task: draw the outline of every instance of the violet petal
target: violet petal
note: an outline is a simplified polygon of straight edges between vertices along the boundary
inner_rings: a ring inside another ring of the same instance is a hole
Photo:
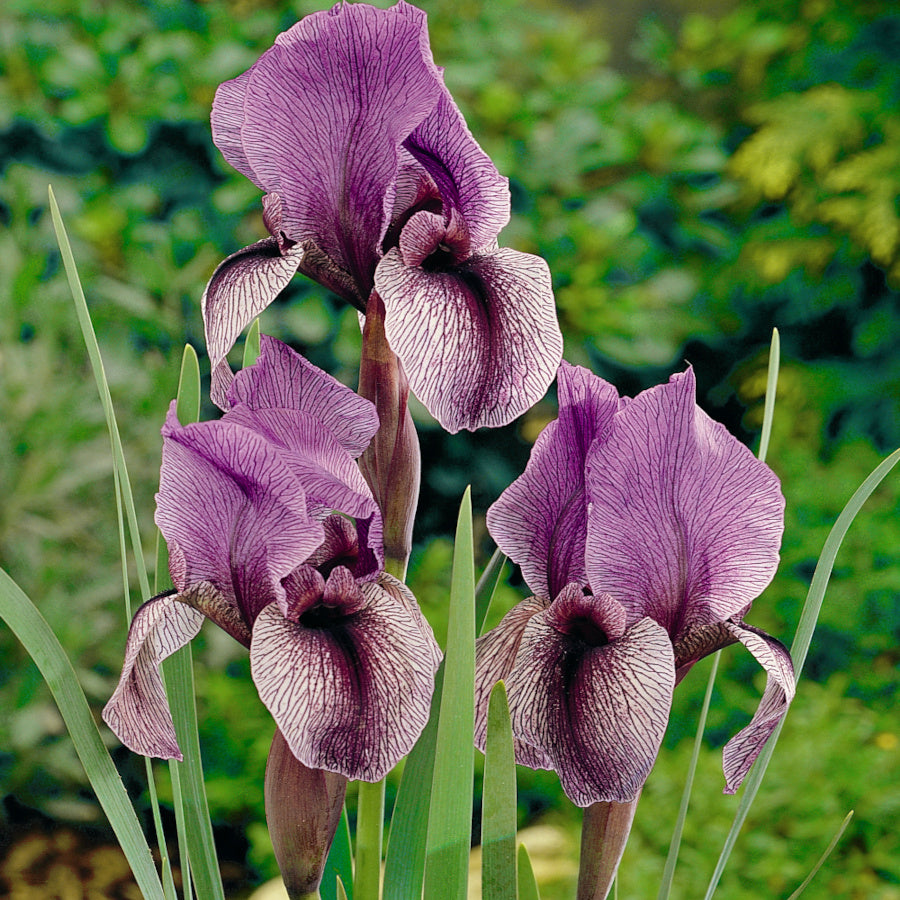
[[[200,631],[204,615],[170,594],[150,599],[138,609],[130,626],[121,676],[117,688],[103,710],[102,717],[123,744],[136,753],[166,759],[182,759],[159,669],[163,660],[188,643]],[[215,591],[211,584],[194,585],[191,592]]]
[[[539,400],[551,382],[561,358],[562,340],[556,317],[549,270],[543,258],[504,249],[471,258],[465,263],[442,272],[404,265],[397,247],[386,255],[376,270],[376,287],[385,304],[385,329],[388,343],[401,360],[414,393],[448,432],[507,424]]]
[[[536,594],[552,599],[570,582],[587,583],[585,568],[585,543],[587,532],[587,498],[585,492],[585,461],[591,444],[608,433],[611,420],[619,405],[618,394],[613,386],[583,368],[562,362],[558,374],[559,418],[548,425],[537,438],[524,473],[505,490],[487,512],[488,530],[500,549],[521,568],[525,581]]]
[[[612,434],[589,455],[587,481],[589,499],[587,573],[591,587],[608,592],[628,608],[631,622],[647,615],[666,627],[674,642],[690,627],[720,622],[738,613],[769,584],[777,566],[783,523],[784,500],[777,477],[744,446],[696,406],[694,374],[691,368],[626,403],[614,418]]]
[[[284,204],[284,228],[290,239],[312,242],[355,277],[363,301],[367,295],[392,202],[400,144],[432,110],[440,96],[441,82],[428,50],[425,13],[403,2],[385,11],[362,4],[342,4],[307,17],[282,34],[247,73],[217,91],[212,122],[214,139],[228,160],[240,169],[246,161],[259,188],[279,192]],[[235,149],[235,122],[241,122],[239,148]]]
[[[727,626],[737,640],[744,644],[765,670],[767,675],[766,687],[759,705],[750,723],[726,744],[723,753],[723,764],[726,781],[725,794],[734,794],[744,779],[763,746],[784,716],[795,692],[795,679],[792,661],[788,650],[778,641],[760,630],[741,622],[727,622]]]
[[[489,699],[492,689],[498,681],[506,679],[514,666],[525,627],[532,616],[546,609],[548,602],[538,598],[532,597],[518,603],[506,614],[498,625],[476,640],[475,704],[475,745],[483,751],[485,747]],[[535,768],[552,768],[551,760],[544,753],[514,739],[516,756],[520,764]]]
[[[287,620],[275,603],[261,612],[254,628],[250,655],[252,675],[264,703],[270,711],[295,757],[310,768],[339,772],[350,779],[379,781],[412,747],[427,722],[440,653],[429,629],[411,597],[399,597],[408,590],[387,575],[378,582],[358,584],[366,605],[343,620],[339,615],[326,625],[310,627]]]
[[[458,212],[466,224],[473,250],[480,250],[494,241],[510,218],[510,195],[507,179],[499,174],[492,161],[476,142],[468,128],[463,117],[446,88],[442,86],[440,99],[428,116],[404,142],[404,146],[419,162],[436,184],[444,204],[443,212],[448,219],[452,210]]]
[[[303,487],[287,465],[280,449],[247,429],[222,420],[179,426],[173,401],[163,430],[164,446],[156,519],[170,549],[170,570],[176,587],[182,591],[199,580],[212,582],[229,602],[237,606],[246,622],[251,624],[258,610],[283,596],[279,581],[319,547],[324,536],[321,524],[308,515]]]
[[[255,364],[238,372],[227,394],[228,406],[242,403],[251,409],[281,408],[299,410],[315,417],[329,430],[351,456],[358,457],[367,447],[378,428],[378,417],[373,404],[306,359],[287,345],[267,335],[260,335],[260,354]]]
[[[226,395],[233,376],[225,358],[244,328],[268,306],[289,282],[300,266],[304,250],[298,246],[290,248],[283,255],[276,238],[267,238],[236,252],[227,258],[216,268],[202,296],[201,306],[212,373],[211,398],[220,408],[227,409]]]
[[[506,680],[514,736],[544,752],[559,775],[565,794],[579,807],[602,801],[627,802],[635,797],[653,766],[667,725],[674,683],[673,649],[664,629],[648,618],[636,623],[619,639],[601,646],[592,646],[547,624],[552,617],[552,608],[533,617],[526,626],[515,667]]]

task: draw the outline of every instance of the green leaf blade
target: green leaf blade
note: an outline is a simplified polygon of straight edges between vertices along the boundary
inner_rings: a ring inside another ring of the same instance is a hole
[[[475,588],[471,496],[468,487],[461,505],[457,528],[451,582],[448,636],[443,689],[437,732],[433,786],[428,824],[424,892],[425,900],[465,900],[467,892],[469,851],[471,842],[472,790],[474,771],[474,696]]]
[[[516,777],[513,736],[505,686],[501,680],[494,687],[490,695],[485,753],[482,817],[482,900],[515,900],[517,892],[516,857]]]

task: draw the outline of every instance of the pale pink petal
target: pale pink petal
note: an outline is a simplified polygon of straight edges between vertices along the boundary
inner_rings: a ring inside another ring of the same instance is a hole
[[[122,673],[117,687],[102,713],[103,719],[123,744],[136,753],[166,759],[182,759],[159,668],[163,660],[188,643],[200,631],[204,615],[173,595],[160,595],[143,604],[134,616],[128,636]],[[209,584],[195,586],[193,591],[214,590]]]
[[[376,270],[376,287],[385,304],[385,329],[388,342],[402,362],[413,392],[448,432],[504,425],[523,413],[544,395],[562,358],[562,339],[556,317],[549,270],[543,259],[507,249],[473,257],[466,262],[443,272],[404,265],[397,247],[386,255]]]

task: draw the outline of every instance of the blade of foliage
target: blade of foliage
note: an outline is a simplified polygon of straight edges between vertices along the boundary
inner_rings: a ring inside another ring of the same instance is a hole
[[[518,849],[518,874],[517,878],[518,896],[518,900],[540,900],[538,887],[527,849],[524,845],[520,845]]]
[[[464,900],[467,892],[468,862],[471,838],[472,790],[474,767],[474,644],[475,638],[474,615],[475,588],[471,501],[471,492],[467,487],[459,513],[452,570],[444,683],[438,726],[431,804],[428,823],[424,891],[425,900]]]
[[[671,889],[682,836],[706,724],[712,694],[720,658],[720,651],[713,654],[713,661],[699,718],[690,761],[678,813],[671,839],[657,900],[667,900]],[[765,462],[773,423],[778,376],[780,364],[780,338],[778,329],[774,327],[770,346],[763,420],[758,455],[760,461]]]
[[[780,364],[780,338],[778,329],[774,327],[771,341],[768,368],[763,420],[758,453],[758,457],[763,463],[766,459],[774,415],[774,408],[777,390],[777,383]]]
[[[839,515],[826,540],[811,581],[809,592],[801,614],[797,632],[791,647],[791,653],[795,669],[795,682],[799,680],[822,604],[838,550],[850,526],[861,507],[881,482],[900,460],[900,448],[879,464],[854,493]],[[757,759],[745,783],[743,794],[704,898],[708,900],[712,897],[762,780],[784,723],[783,719],[776,728]]]
[[[516,879],[516,776],[513,737],[505,686],[501,680],[492,689],[489,702],[485,752],[481,838],[482,856],[482,900],[515,900],[517,892]]]
[[[346,804],[342,810],[340,822],[327,858],[322,882],[320,888],[321,900],[337,900],[342,897],[352,900],[353,873],[352,866],[352,846]],[[349,886],[349,899],[346,890],[345,885]]]
[[[141,593],[144,598],[150,597],[149,583],[141,544],[132,492],[110,392],[97,340],[71,248],[52,188],[48,186],[48,197],[54,229],[75,306],[76,313],[93,370],[111,441],[123,568],[127,570],[124,548],[125,541],[122,520],[122,505],[126,512]],[[174,897],[174,890],[151,763],[147,761],[146,768],[153,816],[162,861],[166,897]],[[127,618],[131,616],[130,599],[126,573],[124,594]]]
[[[256,318],[251,324],[246,338],[243,350],[242,366],[246,368],[256,362],[259,356],[261,351],[259,318]]]
[[[413,897],[421,897],[425,868],[427,831],[434,769],[435,750],[443,684],[444,662],[437,670],[429,720],[414,748],[407,757],[392,814],[385,863],[383,900],[406,900]]]
[[[184,425],[199,421],[201,397],[201,390],[199,364],[196,351],[190,344],[186,344],[183,353],[177,396],[176,410],[179,422]]]
[[[479,580],[476,589],[476,601],[475,610],[476,630],[479,635],[483,633],[485,623],[498,587],[505,575],[507,558],[498,547],[494,552]]]
[[[163,900],[165,894],[135,812],[109,753],[106,749],[74,670],[57,638],[32,602],[4,570],[0,569],[0,615],[24,646],[50,688],[89,780],[125,854],[143,896],[149,900]]]
[[[821,867],[830,855],[848,826],[854,814],[852,809],[846,816],[824,852],[808,875],[800,885],[788,898],[788,900],[796,900],[810,883]]]

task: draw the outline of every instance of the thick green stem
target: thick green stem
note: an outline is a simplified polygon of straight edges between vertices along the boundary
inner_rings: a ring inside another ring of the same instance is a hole
[[[634,799],[625,803],[607,802],[596,803],[584,809],[577,900],[605,900],[612,886],[631,828],[640,793]]]
[[[373,783],[359,782],[357,817],[354,887],[354,900],[377,900],[380,896],[380,884],[385,793],[385,784],[383,780]]]

